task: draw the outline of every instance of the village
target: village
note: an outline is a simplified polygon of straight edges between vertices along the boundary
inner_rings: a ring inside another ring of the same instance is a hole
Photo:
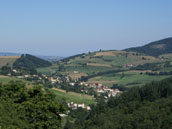
[[[104,84],[96,83],[91,83],[83,82],[76,80],[71,80],[71,78],[67,75],[59,76],[55,74],[53,76],[49,76],[44,74],[33,74],[23,73],[25,72],[19,73],[21,72],[15,69],[12,69],[13,74],[10,74],[7,76],[11,76],[15,77],[19,79],[23,79],[29,81],[30,81],[34,84],[35,83],[45,84],[43,83],[48,82],[51,84],[51,87],[55,87],[61,85],[65,84],[64,83],[71,87],[77,86],[76,85],[80,87],[85,87],[79,92],[86,94],[88,93],[88,89],[90,88],[99,96],[104,96],[104,99],[109,99],[107,98],[113,97],[123,92],[118,89],[112,89],[107,86],[102,85]],[[67,103],[69,109],[74,110],[80,108],[82,108],[88,110],[88,111],[91,110],[90,106],[85,105],[84,103],[79,104],[72,102],[68,102],[70,103]],[[73,72],[76,73],[76,71]]]

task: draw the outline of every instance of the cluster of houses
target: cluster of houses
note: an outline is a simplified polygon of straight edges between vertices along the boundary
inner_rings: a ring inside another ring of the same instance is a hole
[[[73,109],[71,110],[75,110],[79,108],[85,109],[89,111],[90,109],[91,111],[91,107],[90,106],[86,106],[83,102],[83,104],[78,104],[73,102],[69,102],[68,104],[68,108]]]
[[[11,70],[15,73],[16,73],[16,76],[15,77],[20,79],[33,80],[38,82],[39,80],[41,82],[45,79],[50,81],[52,83],[50,84],[61,83],[62,82],[60,77],[58,77],[50,76],[50,77],[44,74],[32,74],[24,73],[26,74],[19,72],[21,71],[19,71],[15,69]],[[65,77],[66,82],[69,82],[70,80],[68,76]],[[8,76],[13,76],[11,74]]]
[[[42,74],[42,76],[35,74],[31,75],[33,74],[23,74],[22,72],[18,71],[15,69],[12,70],[12,71],[17,74],[20,74],[16,76],[17,78],[22,79],[32,78],[36,78],[37,80],[41,80],[45,77],[46,79],[46,75]],[[23,75],[20,75],[21,74]],[[10,74],[10,76],[11,76],[11,75]]]
[[[54,84],[58,82],[59,84],[61,82],[60,78],[56,77],[57,78],[51,77],[48,79],[50,80],[52,84]]]
[[[97,91],[99,93],[106,93],[107,95],[107,97],[113,97],[122,92],[118,89],[117,89],[103,88],[105,87],[101,88],[98,88]],[[106,97],[105,96],[105,98],[106,98]]]
[[[99,96],[103,94],[105,99],[107,99],[109,97],[113,97],[122,92],[118,89],[112,89],[106,86],[102,86],[104,85],[99,83],[93,83],[81,82],[77,83],[79,82],[76,83],[80,85],[80,86],[84,86],[89,88],[93,88],[93,89],[97,94]],[[75,86],[76,82],[74,82],[70,81],[69,76],[63,76],[63,78],[62,78],[58,76],[52,76],[48,77],[48,76],[43,74],[39,75],[35,75],[25,74],[26,75],[18,76],[17,77],[17,78],[24,79],[31,78],[35,78],[37,80],[41,80],[39,81],[46,79],[50,81],[52,83],[50,84],[62,83],[62,79],[63,81],[65,78],[65,82],[66,82],[71,86]],[[87,110],[91,110],[91,108],[90,107],[85,105],[86,104],[79,104],[71,102],[69,104],[68,102],[68,107],[73,110],[75,109],[82,108]],[[84,93],[87,93],[87,89],[81,89],[85,91],[81,91]],[[18,72],[17,70],[13,70],[13,72],[17,73]],[[132,66],[132,64],[128,64],[128,66]],[[74,73],[76,73],[79,71],[74,71]]]
[[[118,89],[112,89],[106,86],[101,85],[103,84],[97,83],[90,83],[80,82],[80,86],[81,85],[87,86],[95,89],[93,90],[99,94],[97,95],[103,94],[107,94],[107,97],[113,97],[122,92]]]
[[[80,82],[79,85],[89,87],[95,89],[93,90],[99,94],[97,95],[103,94],[101,93],[107,94],[107,97],[113,97],[122,92],[118,89],[112,89],[106,86],[103,86],[103,84],[97,83],[90,83]],[[74,86],[75,84],[75,82],[73,82],[69,83],[70,86]]]
[[[126,64],[126,67],[133,67],[135,65],[133,64]]]
[[[41,77],[37,75],[33,75],[25,74],[27,75],[17,76],[17,78],[22,79],[33,78],[37,78],[38,80],[42,80],[42,77]]]

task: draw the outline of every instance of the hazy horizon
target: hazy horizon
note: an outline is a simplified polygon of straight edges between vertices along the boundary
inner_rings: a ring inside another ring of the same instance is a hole
[[[134,0],[130,1],[124,0],[119,1],[115,0],[94,0],[81,1],[77,0],[69,1],[70,0],[62,1],[58,1],[52,0],[48,1],[44,0],[38,0],[36,1],[32,0],[28,1],[16,0],[15,1],[9,0],[4,1],[0,1],[0,46],[1,44],[0,52],[4,52],[27,53],[37,55],[60,56],[69,56],[81,53],[86,53],[90,51],[107,50],[116,49],[114,50],[119,50],[131,47],[140,46],[150,42],[170,37],[172,37],[172,25],[171,27],[172,19],[171,14],[172,10],[171,5],[172,5],[172,1],[166,0],[162,1],[148,0],[140,1]]]

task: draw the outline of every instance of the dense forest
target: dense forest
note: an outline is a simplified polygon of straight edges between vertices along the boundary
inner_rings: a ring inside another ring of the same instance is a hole
[[[162,54],[172,53],[172,38],[168,38],[161,40],[150,43],[146,45],[140,47],[136,47],[127,49],[124,50],[126,51],[133,51],[141,53],[144,53],[148,55],[154,56],[158,56]]]
[[[24,68],[33,69],[41,67],[47,67],[53,65],[49,62],[34,56],[27,54],[24,55],[24,54],[21,56],[22,57],[18,59],[14,62],[13,67],[16,68]]]
[[[24,83],[20,82],[10,82],[7,84],[0,84],[0,128],[5,129],[52,129],[56,129],[60,128],[61,124],[61,118],[59,114],[59,113],[63,113],[66,109],[63,105],[55,101],[55,96],[51,93],[47,92],[40,86],[30,88],[26,87]]]
[[[110,98],[109,102],[104,102],[103,100],[97,103],[97,105],[92,105],[92,109],[90,113],[80,109],[74,113],[71,113],[71,117],[72,115],[76,120],[74,124],[72,122],[68,121],[66,125],[65,129],[172,129],[172,78],[168,79],[167,79],[160,82],[153,82],[142,87],[135,87],[114,98]]]

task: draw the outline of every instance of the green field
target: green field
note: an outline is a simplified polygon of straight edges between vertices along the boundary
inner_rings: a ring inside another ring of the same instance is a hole
[[[172,54],[171,53],[169,54],[164,54],[159,56],[160,58],[169,59],[167,60],[172,60]]]
[[[18,78],[11,77],[0,75],[0,83],[8,83],[10,81],[18,81],[22,79],[16,79]]]
[[[81,94],[73,92],[67,92],[64,90],[59,89],[55,88],[49,90],[54,93],[55,93],[56,97],[56,99],[57,101],[66,100],[66,102],[82,103],[87,104],[85,105],[93,104],[94,102],[94,101],[93,97],[92,97],[88,95]]]
[[[143,55],[145,54],[139,54],[134,52],[116,51],[106,51],[104,52],[95,52],[92,54],[86,54],[82,56],[73,58],[69,60],[67,65],[65,66],[80,66],[84,64],[91,63],[97,64],[98,65],[96,66],[105,64],[110,66],[111,67],[125,67],[126,64],[130,64],[137,65],[147,63],[159,62],[161,60],[159,59],[154,57]]]
[[[40,73],[46,74],[50,74],[56,72],[57,71],[59,66],[57,64],[53,64],[53,65],[49,67],[37,68],[37,71]]]
[[[79,66],[66,66],[66,71],[70,72],[74,71],[78,71],[82,73],[87,73],[88,75],[93,73],[94,72],[99,72],[111,70],[116,69],[114,68],[105,67],[95,66],[89,66],[85,67]]]
[[[91,83],[99,83],[103,84],[107,86],[112,86],[113,84],[117,84],[122,85],[127,87],[138,86],[148,83],[152,81],[161,80],[170,76],[158,76],[160,75],[152,76],[144,74],[141,75],[140,72],[136,71],[137,72],[131,72],[130,68],[132,68],[127,64],[132,64],[132,67],[136,67],[139,65],[149,64],[153,64],[153,67],[158,68],[157,72],[167,72],[172,70],[172,64],[171,62],[171,66],[165,67],[165,63],[170,60],[172,54],[163,55],[165,59],[162,59],[162,57],[155,58],[157,57],[147,56],[147,55],[134,52],[116,51],[100,51],[98,52],[94,52],[86,54],[81,54],[81,55],[70,58],[68,60],[59,62],[57,66],[57,63],[50,67],[37,69],[39,73],[40,72],[42,73],[49,74],[55,72],[59,70],[59,66],[63,66],[65,70],[66,71],[61,71],[61,73],[66,73],[74,80],[81,77],[82,76],[88,76],[95,75],[95,76],[91,78],[86,82]],[[106,73],[107,71],[109,71],[120,70],[125,70],[128,72],[111,74]],[[101,75],[97,74],[101,72],[105,72],[104,74],[100,76]],[[150,70],[149,68],[147,69],[143,69],[146,70]],[[77,71],[77,74],[75,74],[75,71]]]
[[[109,74],[105,75],[92,78],[88,80],[88,84],[90,82],[98,82],[103,84],[107,86],[113,86],[111,85],[115,84],[121,85],[127,87],[139,86],[143,85],[152,81],[156,81],[164,79],[169,77],[171,76],[162,76],[156,75],[158,76],[152,76],[144,74],[140,74],[139,72],[123,72],[125,73]]]
[[[162,61],[158,58],[153,57],[144,55],[145,54],[139,54],[134,52],[116,51],[101,51],[99,52],[94,52],[86,54],[83,54],[69,59],[63,62],[59,62],[59,65],[63,65],[65,69],[64,73],[65,72],[68,72],[70,77],[70,75],[75,71],[79,71],[77,72],[82,73],[89,75],[95,74],[99,72],[102,72],[114,70],[118,70],[119,68],[126,69],[128,64],[132,64],[134,66],[141,65],[147,63],[153,63],[160,62]],[[38,69],[39,72],[46,73],[50,73],[56,71],[54,70],[58,70],[58,66],[53,66],[55,67],[44,68]]]

